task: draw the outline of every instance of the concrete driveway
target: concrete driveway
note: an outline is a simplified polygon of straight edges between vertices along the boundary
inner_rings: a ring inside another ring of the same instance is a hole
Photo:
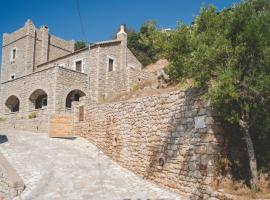
[[[178,195],[161,188],[154,184],[140,178],[120,166],[96,148],[93,144],[82,138],[77,138],[72,140],[68,139],[50,138],[45,134],[16,131],[1,131],[0,135],[6,135],[8,140],[0,145],[0,150],[17,171],[23,180],[26,188],[19,199],[28,200],[32,199],[37,200],[45,199],[52,200],[78,200],[82,199],[89,200],[160,200],[169,200],[184,199]]]

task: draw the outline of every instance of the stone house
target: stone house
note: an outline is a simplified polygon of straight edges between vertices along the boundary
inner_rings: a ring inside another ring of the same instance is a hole
[[[0,88],[0,115],[5,118],[23,117],[34,111],[43,114],[61,113],[70,111],[72,101],[78,101],[80,97],[86,96],[94,101],[98,101],[101,98],[107,97],[116,93],[130,90],[133,86],[140,78],[142,65],[131,52],[127,47],[127,36],[122,25],[115,40],[104,41],[92,44],[85,48],[74,52],[74,41],[67,41],[50,34],[47,26],[41,26],[38,30],[31,20],[27,20],[24,26],[15,32],[8,34],[3,34],[1,83]]]

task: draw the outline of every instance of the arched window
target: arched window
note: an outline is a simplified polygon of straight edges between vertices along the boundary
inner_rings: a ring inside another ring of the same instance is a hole
[[[6,106],[6,111],[9,112],[19,112],[20,102],[18,98],[19,97],[17,97],[13,95],[11,96],[7,99],[5,104]]]
[[[29,106],[33,109],[39,109],[43,108],[47,106],[47,100],[48,96],[46,92],[45,91],[41,89],[38,89],[34,91],[31,95],[29,99],[30,99],[31,106]]]
[[[67,95],[66,100],[66,105],[65,103],[66,108],[71,108],[72,102],[75,101],[79,101],[79,98],[86,95],[85,94],[85,93],[80,90],[73,90]]]

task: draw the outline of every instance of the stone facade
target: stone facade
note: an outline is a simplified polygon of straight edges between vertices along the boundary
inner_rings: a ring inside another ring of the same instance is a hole
[[[15,74],[15,77],[19,77],[30,74],[34,71],[36,66],[40,64],[71,53],[74,51],[74,41],[65,41],[50,34],[48,27],[42,26],[39,30],[35,27],[31,20],[28,20],[22,28],[12,33],[3,35],[3,45],[2,66],[1,81],[4,82],[10,80],[10,74]],[[16,54],[14,58],[12,58],[12,50],[16,49]]]
[[[34,130],[38,127],[39,130],[46,130],[50,114],[68,112],[70,112],[71,101],[78,101],[80,97],[86,96],[95,101],[118,92],[128,91],[141,78],[133,78],[142,76],[141,64],[127,47],[127,36],[122,27],[115,40],[99,42],[78,51],[74,51],[74,41],[66,41],[50,34],[48,27],[43,26],[38,30],[30,19],[26,21],[25,26],[12,33],[3,35],[3,40],[2,69],[0,91],[0,117],[5,119],[5,124],[10,123],[12,127],[19,127],[25,130]],[[35,112],[36,114],[41,112],[42,109],[42,114],[35,116],[35,123],[24,123],[28,116]],[[35,124],[42,123],[42,127]]]
[[[24,185],[22,180],[18,175],[17,173],[9,163],[3,156],[0,152],[0,199],[3,198],[6,200],[10,200],[14,199],[14,197],[18,196],[23,190],[24,189]]]
[[[187,196],[191,199],[209,199],[212,194],[210,186],[212,180],[214,169],[214,163],[217,157],[222,139],[221,135],[213,119],[211,108],[208,103],[200,100],[196,91],[177,91],[166,94],[146,97],[120,102],[96,105],[92,101],[85,98],[79,102],[74,102],[74,121],[76,125],[74,131],[77,134],[89,140],[95,144],[108,155],[120,164],[140,176],[179,193]]]

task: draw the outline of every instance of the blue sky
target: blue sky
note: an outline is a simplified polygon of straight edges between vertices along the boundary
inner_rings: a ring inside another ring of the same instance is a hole
[[[83,21],[83,25],[86,37],[81,31],[79,18],[76,5],[76,0],[5,0],[1,0],[0,15],[0,31],[1,35],[6,32],[10,33],[23,26],[27,19],[32,19],[37,28],[43,25],[48,25],[51,33],[59,37],[66,39],[72,39],[76,40],[85,39],[91,42],[110,39],[119,26],[124,23],[138,30],[141,24],[149,20],[155,20],[161,28],[174,28],[177,21],[181,20],[185,23],[190,23],[198,13],[201,5],[213,4],[219,9],[228,8],[234,3],[240,2],[240,0],[79,0],[81,14]],[[2,35],[0,41],[2,45]]]

